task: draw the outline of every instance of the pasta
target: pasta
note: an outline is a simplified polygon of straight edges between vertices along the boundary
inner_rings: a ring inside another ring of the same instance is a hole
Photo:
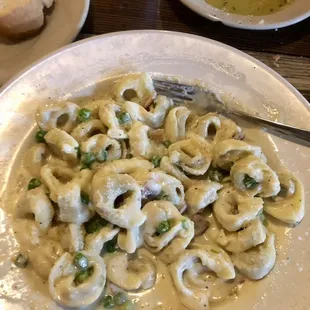
[[[193,175],[203,175],[208,169],[211,163],[212,158],[210,150],[211,148],[209,144],[204,139],[197,135],[189,134],[186,139],[175,143],[170,146],[168,150],[169,154],[170,163],[180,166],[184,172]]]
[[[191,309],[209,309],[209,297],[210,295],[207,289],[198,287],[191,288],[186,286],[183,281],[183,273],[187,270],[194,268],[197,261],[215,273],[219,277],[227,280],[235,278],[235,272],[234,267],[228,255],[222,251],[216,253],[210,248],[205,248],[203,249],[198,249],[188,250],[175,261],[170,267],[170,272],[175,286],[180,295],[181,302],[187,307]]]
[[[251,155],[247,157],[236,162],[232,167],[230,172],[234,186],[242,191],[247,191],[254,195],[258,194],[262,197],[269,197],[277,195],[280,190],[280,183],[278,177],[274,171],[266,164],[259,158]],[[250,177],[252,182],[246,182]],[[246,184],[251,183],[250,186]]]
[[[137,258],[132,260],[128,260],[128,254],[124,253],[114,253],[107,257],[107,277],[111,282],[115,284],[119,287],[126,290],[132,290],[147,289],[151,288],[154,284],[156,279],[156,272],[155,267],[151,261],[149,260],[147,256],[143,255],[143,249],[137,251]]]
[[[172,109],[169,112],[165,121],[165,126],[164,126],[166,138],[172,142],[172,143],[176,142],[185,138],[186,132],[186,123],[188,118],[190,114],[190,110],[185,107],[176,107]]]
[[[210,309],[215,302],[228,299],[239,284],[239,279],[245,277],[252,280],[262,279],[271,272],[276,262],[275,234],[269,227],[265,214],[291,225],[297,225],[304,217],[305,201],[303,184],[287,170],[275,171],[269,165],[261,147],[247,143],[242,130],[235,122],[217,113],[200,114],[194,103],[175,104],[172,99],[156,93],[151,76],[145,73],[125,76],[116,82],[101,100],[87,102],[83,108],[69,101],[39,108],[36,118],[40,130],[36,134],[37,144],[28,149],[23,162],[29,181],[27,191],[22,191],[14,211],[16,228],[23,232],[18,238],[22,249],[16,266],[26,267],[28,259],[37,275],[48,282],[49,292],[54,301],[62,307],[92,307],[96,301],[106,308],[131,309],[142,295],[150,294],[165,281],[173,286],[182,305],[193,310]],[[172,276],[164,279],[166,269]],[[127,294],[135,298],[129,300]]]
[[[150,202],[144,206],[143,210],[147,218],[145,223],[143,235],[144,237],[145,247],[150,251],[156,253],[160,252],[160,255],[165,262],[168,263],[172,262],[174,258],[186,248],[194,236],[194,224],[188,219],[183,217],[175,207],[170,202],[162,201]],[[157,236],[157,227],[163,222],[170,226],[168,232],[162,235]]]
[[[262,213],[263,209],[263,201],[261,198],[244,196],[236,191],[234,188],[229,186],[220,191],[218,199],[213,206],[214,215],[219,222],[223,228],[229,231],[236,231],[247,226],[250,222],[254,220],[258,215]]]
[[[79,108],[76,104],[69,102],[63,102],[50,106],[41,106],[36,117],[37,122],[40,128],[47,131],[56,128],[61,129],[67,132],[71,132],[76,124],[77,115],[78,115]]]
[[[276,196],[271,198],[265,199],[264,204],[264,210],[265,212],[282,221],[289,224],[298,224],[303,219],[305,211],[304,200],[305,202],[304,194],[304,190],[302,185],[298,179],[292,175],[282,171],[279,175],[279,179],[281,187],[281,191]]]
[[[75,273],[77,268],[74,264],[73,260],[73,256],[68,253],[64,253],[57,261],[51,269],[48,280],[50,292],[54,300],[62,305],[71,307],[84,306],[84,307],[89,305],[96,301],[103,291],[106,281],[106,266],[103,259],[99,255],[83,251],[82,253],[88,260],[90,274],[87,280],[77,286],[75,278]]]

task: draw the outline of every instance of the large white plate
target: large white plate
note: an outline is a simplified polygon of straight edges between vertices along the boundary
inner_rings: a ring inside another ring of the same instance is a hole
[[[0,38],[0,85],[2,85],[21,70],[38,59],[51,52],[73,41],[76,36],[79,32],[85,21],[89,7],[89,0],[55,0],[55,4],[53,10],[46,17],[46,24],[42,32],[33,38],[15,43],[9,42]]]
[[[245,29],[262,30],[282,28],[299,22],[309,17],[310,15],[310,1],[306,0],[294,0],[294,2],[283,9],[272,14],[261,16],[246,16],[228,13],[224,11],[207,4],[205,0],[181,0],[181,2],[194,11],[204,17],[213,21],[219,21],[228,26]]]
[[[156,73],[180,75],[190,79],[200,79],[218,91],[233,97],[241,103],[257,110],[266,115],[271,114],[276,107],[284,121],[290,124],[310,129],[309,116],[310,109],[308,103],[291,85],[270,69],[253,58],[235,49],[217,42],[199,37],[180,33],[152,31],[132,31],[98,36],[66,47],[38,62],[3,88],[0,94],[0,176],[0,202],[3,209],[12,204],[9,188],[11,181],[10,175],[14,175],[24,149],[26,140],[33,136],[34,114],[38,106],[47,100],[57,100],[75,96],[90,96],[98,91],[97,83],[109,77],[132,71],[147,71]],[[266,309],[281,310],[285,309],[296,310],[309,310],[310,300],[309,288],[310,266],[310,249],[309,244],[310,222],[310,211],[306,216],[300,225],[293,229],[282,227],[286,239],[278,248],[277,264],[271,274],[263,280],[249,285],[236,301],[221,305],[220,310],[259,310]],[[28,284],[26,275],[16,268],[11,270],[12,264],[11,259],[12,253],[16,253],[16,242],[8,225],[8,215],[3,210],[0,214],[2,219],[0,227],[0,304],[3,309],[27,309],[28,304],[33,309],[42,309],[43,304],[52,309],[56,307],[50,300],[47,294],[40,293]],[[310,149],[273,137],[274,147],[290,170],[300,178],[307,190],[306,199],[309,204],[309,189],[310,185],[309,172]]]

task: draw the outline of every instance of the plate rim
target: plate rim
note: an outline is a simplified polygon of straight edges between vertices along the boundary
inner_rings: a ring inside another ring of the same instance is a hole
[[[90,1],[92,0],[79,0],[80,3],[83,8],[82,14],[79,17],[79,22],[73,27],[71,29],[66,36],[63,37],[52,46],[49,50],[48,54],[44,54],[40,56],[39,60],[52,53],[60,48],[69,44],[74,41],[80,32],[85,22],[89,12],[90,8]],[[0,89],[15,77],[19,75],[19,73],[23,72],[25,68],[29,68],[32,65],[37,63],[38,59],[38,58],[33,61],[27,61],[28,65],[25,67],[20,68],[18,72],[17,72],[6,81],[3,83],[2,87],[0,82]],[[38,40],[40,35],[39,33],[37,37],[36,35],[34,38],[38,37]],[[61,1],[65,1],[67,0],[63,0]]]
[[[199,6],[195,0],[180,0],[185,6],[199,15],[205,18],[215,22],[220,22],[225,25],[231,27],[240,29],[251,30],[270,30],[282,28],[290,26],[300,22],[310,17],[310,10],[302,14],[291,18],[285,21],[277,22],[273,22],[266,24],[267,23],[258,24],[260,23],[254,24],[248,21],[244,21],[240,22],[229,19],[225,20],[225,16],[235,16],[244,19],[246,15],[242,15],[229,13],[226,13],[219,9],[214,8],[207,3],[205,4],[207,8],[212,8],[218,11],[222,17],[216,16],[210,12],[207,12],[203,10],[199,10]],[[260,16],[254,16],[258,19],[266,20],[265,19],[267,15]]]
[[[310,110],[310,104],[304,96],[290,83],[283,77],[278,73],[268,66],[259,60],[252,56],[236,48],[229,45],[216,40],[201,36],[197,35],[174,31],[145,29],[147,30],[134,30],[120,31],[114,32],[98,35],[94,35],[90,37],[71,43],[53,51],[34,62],[26,67],[17,74],[7,81],[0,89],[0,100],[3,95],[17,82],[26,74],[50,59],[56,57],[62,53],[70,50],[94,40],[101,40],[109,37],[125,35],[130,34],[134,35],[137,34],[141,35],[142,34],[146,35],[149,34],[158,34],[163,33],[174,36],[182,36],[197,39],[202,41],[206,41],[214,45],[217,45],[224,48],[229,50],[234,53],[247,59],[261,68],[268,74],[274,77],[286,87],[301,102],[304,106]],[[84,0],[87,1],[91,0]]]
[[[277,83],[279,88],[286,87],[287,92],[294,96],[298,102],[298,106],[303,103],[303,98],[293,86],[291,85],[283,78],[270,68],[259,61],[243,52],[219,42],[194,35],[183,34],[177,33],[182,36],[178,38],[175,38],[177,42],[182,41],[187,38],[192,39],[198,37],[199,41],[202,47],[205,45],[219,50],[223,47],[226,49],[228,54],[231,52],[236,52],[230,54],[238,61],[243,58],[249,61],[249,67],[256,64],[259,65],[260,70],[258,75],[263,76],[265,75],[274,78],[274,82]],[[80,50],[80,48],[74,49],[75,46],[79,46],[86,42],[79,41],[63,48],[58,51],[53,52],[52,55],[47,55],[45,60],[41,60],[37,61],[37,64],[28,70],[25,70],[25,73],[15,80],[7,89],[9,93],[14,92],[16,88],[14,87],[20,85],[22,81],[26,80],[38,71],[40,71],[55,58],[63,57],[67,58],[70,54]],[[100,36],[97,37],[92,37],[84,40],[84,41],[91,40],[98,40],[91,44],[106,44],[106,41]],[[154,31],[150,30],[145,32],[153,34],[155,33],[157,38],[161,34],[165,33],[165,31]],[[4,101],[2,95],[6,96],[6,92],[2,93],[0,89],[0,104]],[[123,37],[114,37],[110,42],[115,40],[119,41],[123,39]],[[141,31],[131,31],[139,35],[142,39]],[[177,34],[173,32],[167,32],[173,35]],[[63,51],[68,51],[61,56],[60,56]],[[130,38],[127,32],[121,34],[127,35]],[[105,36],[111,37],[112,33]],[[166,39],[171,39],[167,35]],[[233,307],[233,303],[228,305]],[[277,266],[281,266],[278,262]],[[16,82],[19,85],[15,85]],[[267,288],[264,285],[262,287]],[[47,61],[47,64],[44,62]]]

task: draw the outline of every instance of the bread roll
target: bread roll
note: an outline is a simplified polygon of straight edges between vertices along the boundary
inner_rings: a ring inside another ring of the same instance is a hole
[[[48,8],[52,5],[54,0],[0,0],[0,36],[12,38],[22,38],[34,34],[40,30],[44,23],[44,15],[43,11],[44,7]]]

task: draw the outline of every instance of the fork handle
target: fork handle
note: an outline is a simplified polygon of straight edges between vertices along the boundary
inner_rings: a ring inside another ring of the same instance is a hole
[[[301,129],[291,126],[271,121],[258,117],[252,116],[243,112],[238,110],[233,109],[229,111],[232,114],[240,117],[251,122],[255,122],[259,124],[263,124],[267,129],[270,128],[277,132],[277,133],[287,135],[296,138],[298,138],[304,141],[310,142],[310,131]]]

